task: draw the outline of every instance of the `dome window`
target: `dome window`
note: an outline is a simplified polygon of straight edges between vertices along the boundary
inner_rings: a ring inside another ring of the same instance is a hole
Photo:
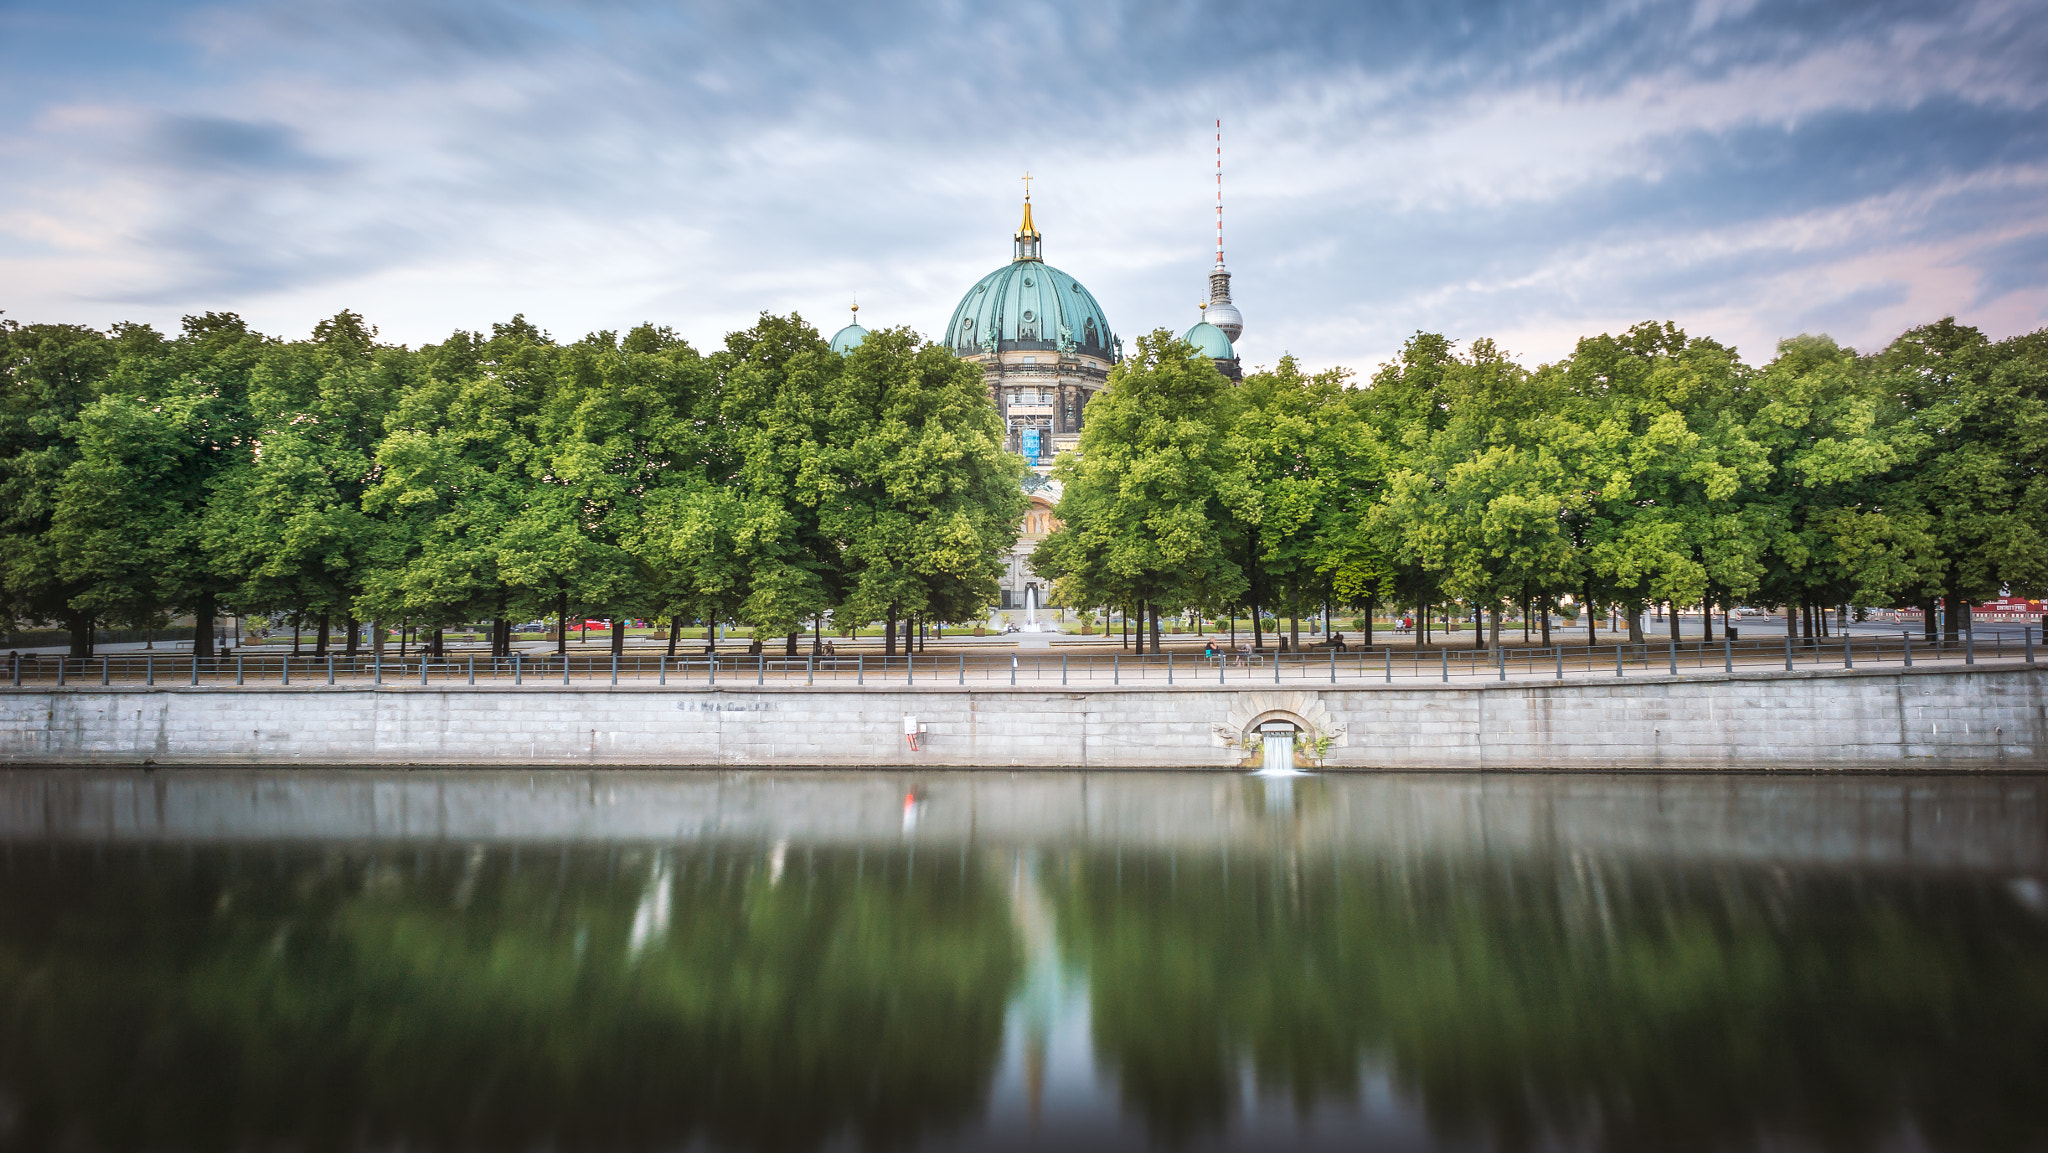
[[[1035,321],[1035,315],[1031,310],[1027,310],[1022,313],[1022,319],[1027,322]]]
[[[1034,286],[1034,281],[1029,277],[1023,278],[1023,286],[1027,288]]]

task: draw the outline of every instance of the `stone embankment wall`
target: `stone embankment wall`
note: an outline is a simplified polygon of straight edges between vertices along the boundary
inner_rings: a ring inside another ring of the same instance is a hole
[[[1606,768],[1929,768],[2048,769],[2048,667],[1847,671],[1441,687],[1132,688],[1088,691],[923,687],[846,689],[791,687],[466,688],[440,687],[210,689],[185,687],[0,690],[0,764],[609,765],[691,766],[1229,768],[1245,763],[1262,722],[1290,721],[1326,768],[1459,769]],[[911,751],[903,732],[906,714],[927,726],[918,751]]]

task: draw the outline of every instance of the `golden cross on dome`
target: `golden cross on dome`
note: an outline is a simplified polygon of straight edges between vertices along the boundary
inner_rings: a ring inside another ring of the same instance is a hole
[[[1025,196],[1028,201],[1029,195],[1029,183],[1033,178],[1027,171],[1022,178],[1025,185]]]

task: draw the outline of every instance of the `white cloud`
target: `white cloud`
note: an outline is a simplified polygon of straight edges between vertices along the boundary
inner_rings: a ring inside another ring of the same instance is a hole
[[[1686,6],[1667,21],[1686,41],[1635,70],[1585,71],[1662,9],[1621,3],[1563,20],[1513,59],[1458,54],[1453,35],[1393,65],[1252,44],[1236,62],[1159,63],[1144,38],[1182,34],[1110,5],[1001,32],[966,9],[936,5],[914,37],[893,26],[832,51],[841,30],[762,29],[744,9],[568,10],[242,6],[205,9],[188,22],[203,69],[83,100],[50,101],[0,142],[0,276],[10,317],[103,323],[226,308],[287,336],[344,306],[364,311],[390,338],[419,343],[521,312],[560,337],[654,319],[709,347],[762,311],[800,310],[829,332],[856,290],[872,321],[938,328],[962,289],[1007,258],[1020,172],[1033,170],[1049,259],[1086,281],[1124,333],[1193,323],[1211,243],[1210,120],[1226,116],[1229,253],[1247,323],[1244,356],[1268,364],[1282,351],[1367,370],[1416,328],[1498,337],[1533,360],[1559,356],[1580,335],[1665,316],[1761,355],[1802,316],[1840,316],[1859,346],[1953,310],[2003,333],[2041,324],[2048,292],[2019,283],[1971,310],[1984,285],[1973,252],[2040,227],[2041,142],[2008,156],[1991,143],[1962,159],[1915,114],[1938,104],[1980,133],[2043,104],[2041,4],[1983,3],[1938,20],[1851,21],[1799,40],[1764,27],[1773,10],[1739,2]],[[169,169],[145,161],[147,137],[171,116],[252,125],[248,155],[318,160],[264,171]],[[1873,176],[1868,143],[1827,125],[1847,116],[1929,162]],[[1017,39],[1070,46],[1071,59],[995,52]],[[1955,205],[1996,192],[1998,213],[1961,222]],[[1758,156],[1746,141],[1782,142],[1786,157]]]

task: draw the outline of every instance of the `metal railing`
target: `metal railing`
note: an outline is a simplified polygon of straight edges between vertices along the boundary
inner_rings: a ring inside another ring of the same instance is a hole
[[[1400,649],[1389,647],[1135,656],[1127,652],[959,652],[911,656],[798,654],[630,655],[451,655],[445,658],[360,655],[299,656],[241,653],[217,659],[165,654],[116,654],[87,658],[28,655],[9,661],[6,682],[14,686],[202,686],[212,688],[264,686],[488,686],[492,687],[792,685],[867,686],[1247,686],[1319,683],[1447,684],[1480,681],[1526,681],[1895,666],[2036,662],[2035,626],[2027,626],[2019,644],[2002,635],[1979,640],[1967,632],[1958,640],[1863,636],[1814,640],[1666,641],[1598,646]]]

